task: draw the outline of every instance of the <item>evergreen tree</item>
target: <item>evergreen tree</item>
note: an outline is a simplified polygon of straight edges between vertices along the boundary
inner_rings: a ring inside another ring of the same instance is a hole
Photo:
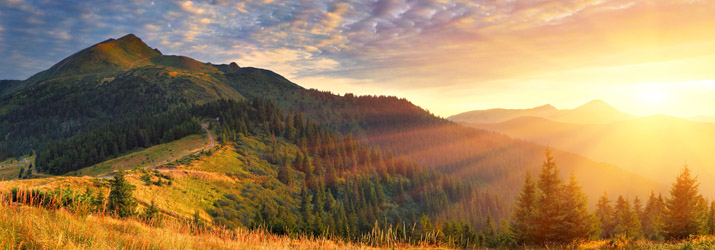
[[[710,208],[707,219],[707,234],[711,235],[715,234],[715,201],[714,201],[710,203]]]
[[[615,213],[616,223],[614,229],[614,233],[616,236],[623,237],[627,239],[632,239],[640,237],[640,231],[641,225],[637,215],[630,205],[630,203],[621,196],[618,197],[615,208]]]
[[[571,174],[569,182],[564,188],[562,201],[564,201],[562,208],[562,212],[565,217],[560,229],[561,233],[562,241],[569,242],[579,239],[585,239],[593,234],[592,225],[595,221],[594,217],[588,212],[587,198],[576,180],[574,175]]]
[[[535,215],[536,210],[535,205],[537,197],[537,191],[535,183],[531,179],[531,174],[527,172],[521,192],[517,198],[517,203],[514,212],[511,227],[513,231],[515,239],[519,244],[532,244],[535,240],[534,234],[535,232]]]
[[[315,221],[313,217],[313,213],[312,196],[308,192],[308,187],[303,187],[301,195],[301,199],[300,214],[302,218],[302,229],[306,232],[312,232],[314,228],[313,225]]]
[[[644,209],[642,218],[642,227],[644,236],[652,240],[663,240],[664,234],[664,219],[665,205],[663,200],[661,196],[656,198],[652,191],[651,194]]]
[[[102,190],[99,190],[99,191],[92,201],[91,205],[95,212],[96,211],[98,213],[104,213],[105,211],[105,203],[106,201],[104,193]]]
[[[599,199],[596,208],[596,213],[595,211],[596,217],[600,220],[601,228],[601,233],[600,235],[602,239],[609,238],[613,235],[615,224],[615,219],[613,207],[611,205],[606,193]]]
[[[278,180],[282,182],[284,184],[290,186],[292,185],[294,179],[293,176],[292,169],[288,163],[287,162],[281,167],[279,167],[279,170],[277,176]]]
[[[24,173],[24,168],[20,168],[19,174],[18,175],[18,179],[23,179]]]
[[[698,233],[700,212],[698,209],[698,185],[696,178],[691,176],[689,169],[686,164],[681,174],[677,178],[670,191],[671,197],[666,203],[666,218],[665,229],[666,235],[670,238],[681,239],[686,238],[691,235],[695,235]]]
[[[157,206],[156,205],[154,200],[152,200],[150,206],[146,208],[143,214],[142,215],[142,219],[147,222],[149,223],[156,224],[159,222],[159,211]]]
[[[495,228],[493,220],[490,214],[487,217],[486,225],[483,231],[483,233],[485,237],[485,246],[490,248],[494,248],[497,247],[499,242],[497,236],[497,232]]]
[[[124,173],[121,169],[110,182],[111,188],[109,196],[109,200],[107,206],[108,210],[112,212],[113,214],[122,218],[129,217],[133,215],[135,210],[137,206],[137,202],[133,196],[132,193],[135,187],[127,182],[124,176]]]
[[[547,149],[545,154],[546,158],[542,166],[542,171],[539,177],[538,186],[541,192],[540,198],[537,201],[537,214],[535,222],[535,238],[537,242],[545,243],[558,241],[562,239],[561,230],[565,221],[565,215],[562,209],[563,205],[562,192],[562,182],[559,176],[559,171],[554,160],[550,149]]]

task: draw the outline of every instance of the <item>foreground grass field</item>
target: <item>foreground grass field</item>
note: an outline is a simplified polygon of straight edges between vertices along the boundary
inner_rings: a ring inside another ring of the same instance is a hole
[[[0,249],[449,249],[444,247],[424,245],[418,246],[410,246],[402,244],[395,244],[376,247],[363,243],[351,243],[323,238],[277,236],[258,230],[254,231],[241,229],[232,231],[224,230],[197,230],[189,224],[169,221],[158,227],[153,227],[131,219],[118,219],[101,215],[78,215],[62,210],[48,210],[8,203],[6,199],[0,198],[4,200],[0,204]],[[715,249],[715,236],[706,236],[679,243],[655,243],[642,241],[626,244],[622,242],[596,241],[562,247],[537,248],[527,247],[528,249]]]
[[[370,247],[323,239],[293,238],[272,235],[258,231],[239,230],[235,231],[192,231],[190,226],[176,223],[168,223],[161,227],[152,227],[133,220],[121,220],[106,216],[89,215],[85,216],[78,216],[62,210],[52,211],[32,207],[9,205],[5,203],[0,208],[0,249],[366,249]]]

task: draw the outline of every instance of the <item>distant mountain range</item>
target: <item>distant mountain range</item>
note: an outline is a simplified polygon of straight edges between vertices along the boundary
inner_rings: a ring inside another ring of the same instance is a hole
[[[710,196],[715,196],[715,156],[713,152],[713,142],[715,142],[715,124],[700,122],[662,115],[657,115],[646,117],[634,117],[621,112],[601,101],[594,101],[573,110],[558,110],[548,106],[522,110],[504,110],[496,109],[481,111],[472,111],[447,118],[473,127],[502,133],[518,138],[580,154],[595,160],[614,164],[628,170],[667,184],[682,168],[687,163],[692,170],[700,176],[702,192]],[[570,113],[569,119],[564,119],[563,111]]]
[[[545,105],[529,109],[500,109],[478,110],[466,112],[448,117],[447,119],[457,122],[464,123],[494,123],[507,121],[515,118],[527,116],[542,117],[550,120],[571,123],[589,124],[596,123],[607,123],[631,119],[635,116],[619,111],[603,101],[599,100],[593,100],[583,105],[573,109],[558,109],[550,105]]]

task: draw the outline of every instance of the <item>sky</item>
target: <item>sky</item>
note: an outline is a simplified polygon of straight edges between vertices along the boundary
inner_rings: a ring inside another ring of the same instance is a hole
[[[626,112],[638,115],[666,114],[684,117],[715,114],[715,29],[715,0],[428,0],[416,1],[394,0],[342,1],[317,0],[291,1],[258,0],[236,1],[128,1],[0,0],[0,79],[25,79],[75,52],[107,39],[133,33],[165,54],[185,55],[204,62],[221,63],[235,62],[240,65],[270,69],[305,87],[342,93],[402,96],[437,115],[445,117],[469,110],[495,108],[525,108],[549,104],[562,108],[573,108],[594,99],[601,99]]]

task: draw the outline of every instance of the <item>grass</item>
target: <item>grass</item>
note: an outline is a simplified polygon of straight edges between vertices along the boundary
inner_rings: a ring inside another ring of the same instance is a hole
[[[260,230],[229,230],[218,228],[203,230],[187,223],[176,220],[167,220],[157,227],[151,226],[132,219],[119,219],[99,214],[79,215],[63,209],[51,210],[11,203],[7,196],[0,195],[0,249],[376,249],[364,244],[347,242],[325,238],[315,238],[304,236],[289,237],[270,234]],[[391,249],[427,249],[426,245],[418,247],[403,245],[393,245]]]
[[[27,169],[27,167],[32,163],[34,167],[35,155],[29,156],[31,155],[26,155],[16,158],[9,158],[1,162],[0,163],[0,180],[6,180],[17,179],[21,168]],[[21,161],[26,158],[27,162]],[[20,164],[20,166],[17,165]],[[37,171],[32,171],[35,172]]]
[[[99,176],[108,174],[118,169],[129,170],[139,168],[151,168],[175,161],[193,153],[197,152],[205,147],[208,143],[207,138],[201,135],[191,135],[181,139],[167,143],[158,145],[131,153],[85,168],[67,173],[66,175],[93,176]]]

